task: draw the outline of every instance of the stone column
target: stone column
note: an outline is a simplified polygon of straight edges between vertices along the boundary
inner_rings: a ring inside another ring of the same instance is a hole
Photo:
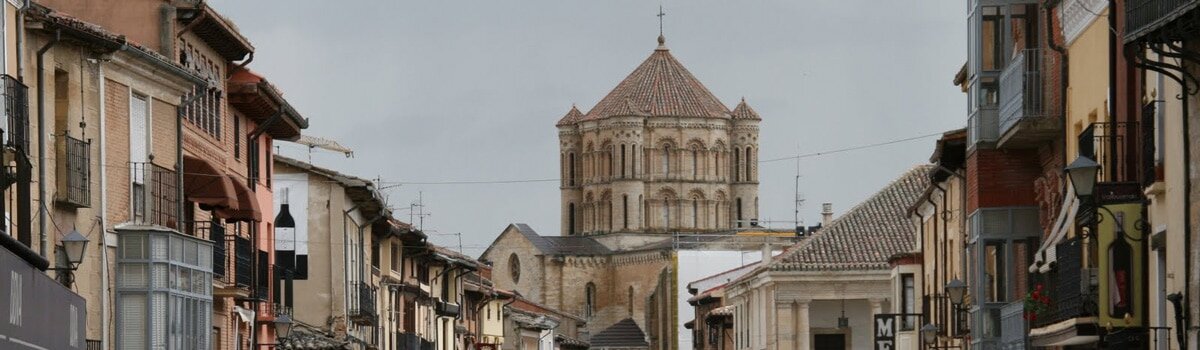
[[[766,327],[767,331],[766,346],[767,349],[779,349],[779,334],[777,324],[776,295],[776,286],[774,285],[764,286],[765,292],[765,305],[764,312],[766,312]]]
[[[807,350],[811,349],[811,340],[809,312],[810,300],[801,300],[796,303],[795,321],[796,329],[796,349],[803,350]]]

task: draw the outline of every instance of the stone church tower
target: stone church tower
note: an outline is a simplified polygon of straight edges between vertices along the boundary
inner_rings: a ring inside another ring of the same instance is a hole
[[[701,233],[725,232],[755,225],[758,215],[758,127],[761,117],[743,100],[731,111],[670,54],[661,36],[653,53],[588,112],[584,113],[574,107],[557,123],[560,141],[561,187],[561,234],[566,235]]]

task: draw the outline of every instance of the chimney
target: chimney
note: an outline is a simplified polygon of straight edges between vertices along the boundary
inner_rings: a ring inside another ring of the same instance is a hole
[[[832,203],[827,202],[822,204],[822,219],[821,226],[829,226],[832,220],[833,220],[833,216]]]

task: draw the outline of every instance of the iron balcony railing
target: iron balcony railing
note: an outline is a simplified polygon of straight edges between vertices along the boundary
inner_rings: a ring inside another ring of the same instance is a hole
[[[435,309],[436,313],[440,316],[453,317],[457,317],[462,309],[459,304],[439,300],[435,305]]]
[[[269,253],[255,248],[251,244],[251,260],[256,256],[257,270],[255,275],[251,275],[247,272],[248,278],[254,287],[253,292],[253,296],[259,300],[270,300],[271,280],[274,271],[280,267],[269,263]]]
[[[59,174],[60,188],[65,189],[59,192],[58,202],[75,207],[90,207],[90,142],[77,139],[68,135],[63,135],[58,139],[65,154],[65,158],[60,163],[60,168],[64,172]]]
[[[226,278],[234,283],[232,284],[238,287],[247,288],[253,285],[254,261],[254,248],[250,239],[246,237],[233,237],[233,265],[234,269],[233,278],[229,279],[227,274]]]
[[[1078,145],[1079,155],[1091,158],[1101,165],[1100,181],[1106,182],[1139,181],[1139,168],[1141,164],[1136,160],[1140,155],[1137,146],[1139,130],[1137,122],[1103,122],[1090,124],[1078,137]]]
[[[1130,0],[1125,4],[1126,14],[1126,27],[1124,40],[1127,42],[1141,38],[1171,22],[1177,20],[1184,14],[1200,5],[1200,0]]]
[[[6,147],[18,148],[29,151],[29,123],[28,100],[28,88],[15,78],[4,73],[0,78],[0,91],[4,104],[2,111],[7,122],[3,131],[4,143]]]
[[[999,135],[1005,135],[1016,125],[1023,120],[1058,116],[1057,109],[1057,90],[1047,84],[1047,74],[1055,59],[1053,55],[1040,49],[1025,49],[1020,52],[1001,74],[1000,78],[999,101]]]
[[[1032,322],[1034,327],[1043,327],[1074,318],[1094,315],[1095,301],[1095,294],[1090,282],[1091,273],[1083,259],[1082,241],[1078,237],[1067,240],[1056,246],[1056,268],[1049,274],[1045,284],[1050,292],[1050,302],[1045,313],[1036,317]]]
[[[171,227],[177,226],[177,210],[178,206],[177,197],[178,181],[174,171],[149,162],[130,162],[131,203],[131,222],[142,224],[150,224]]]
[[[85,340],[85,350],[104,350],[102,346],[102,344],[101,340],[92,340],[88,339],[90,340]]]
[[[375,293],[375,289],[366,283],[362,282],[355,282],[351,284],[357,299],[353,300],[353,304],[349,311],[350,317],[354,322],[361,324],[370,324],[374,322],[376,316]]]

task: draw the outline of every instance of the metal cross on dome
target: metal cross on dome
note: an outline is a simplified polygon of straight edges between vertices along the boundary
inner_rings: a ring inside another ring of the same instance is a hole
[[[663,17],[665,16],[665,12],[663,11],[663,7],[660,3],[660,10],[658,14],[656,15],[659,19],[660,29],[660,36],[664,35],[663,34]]]

